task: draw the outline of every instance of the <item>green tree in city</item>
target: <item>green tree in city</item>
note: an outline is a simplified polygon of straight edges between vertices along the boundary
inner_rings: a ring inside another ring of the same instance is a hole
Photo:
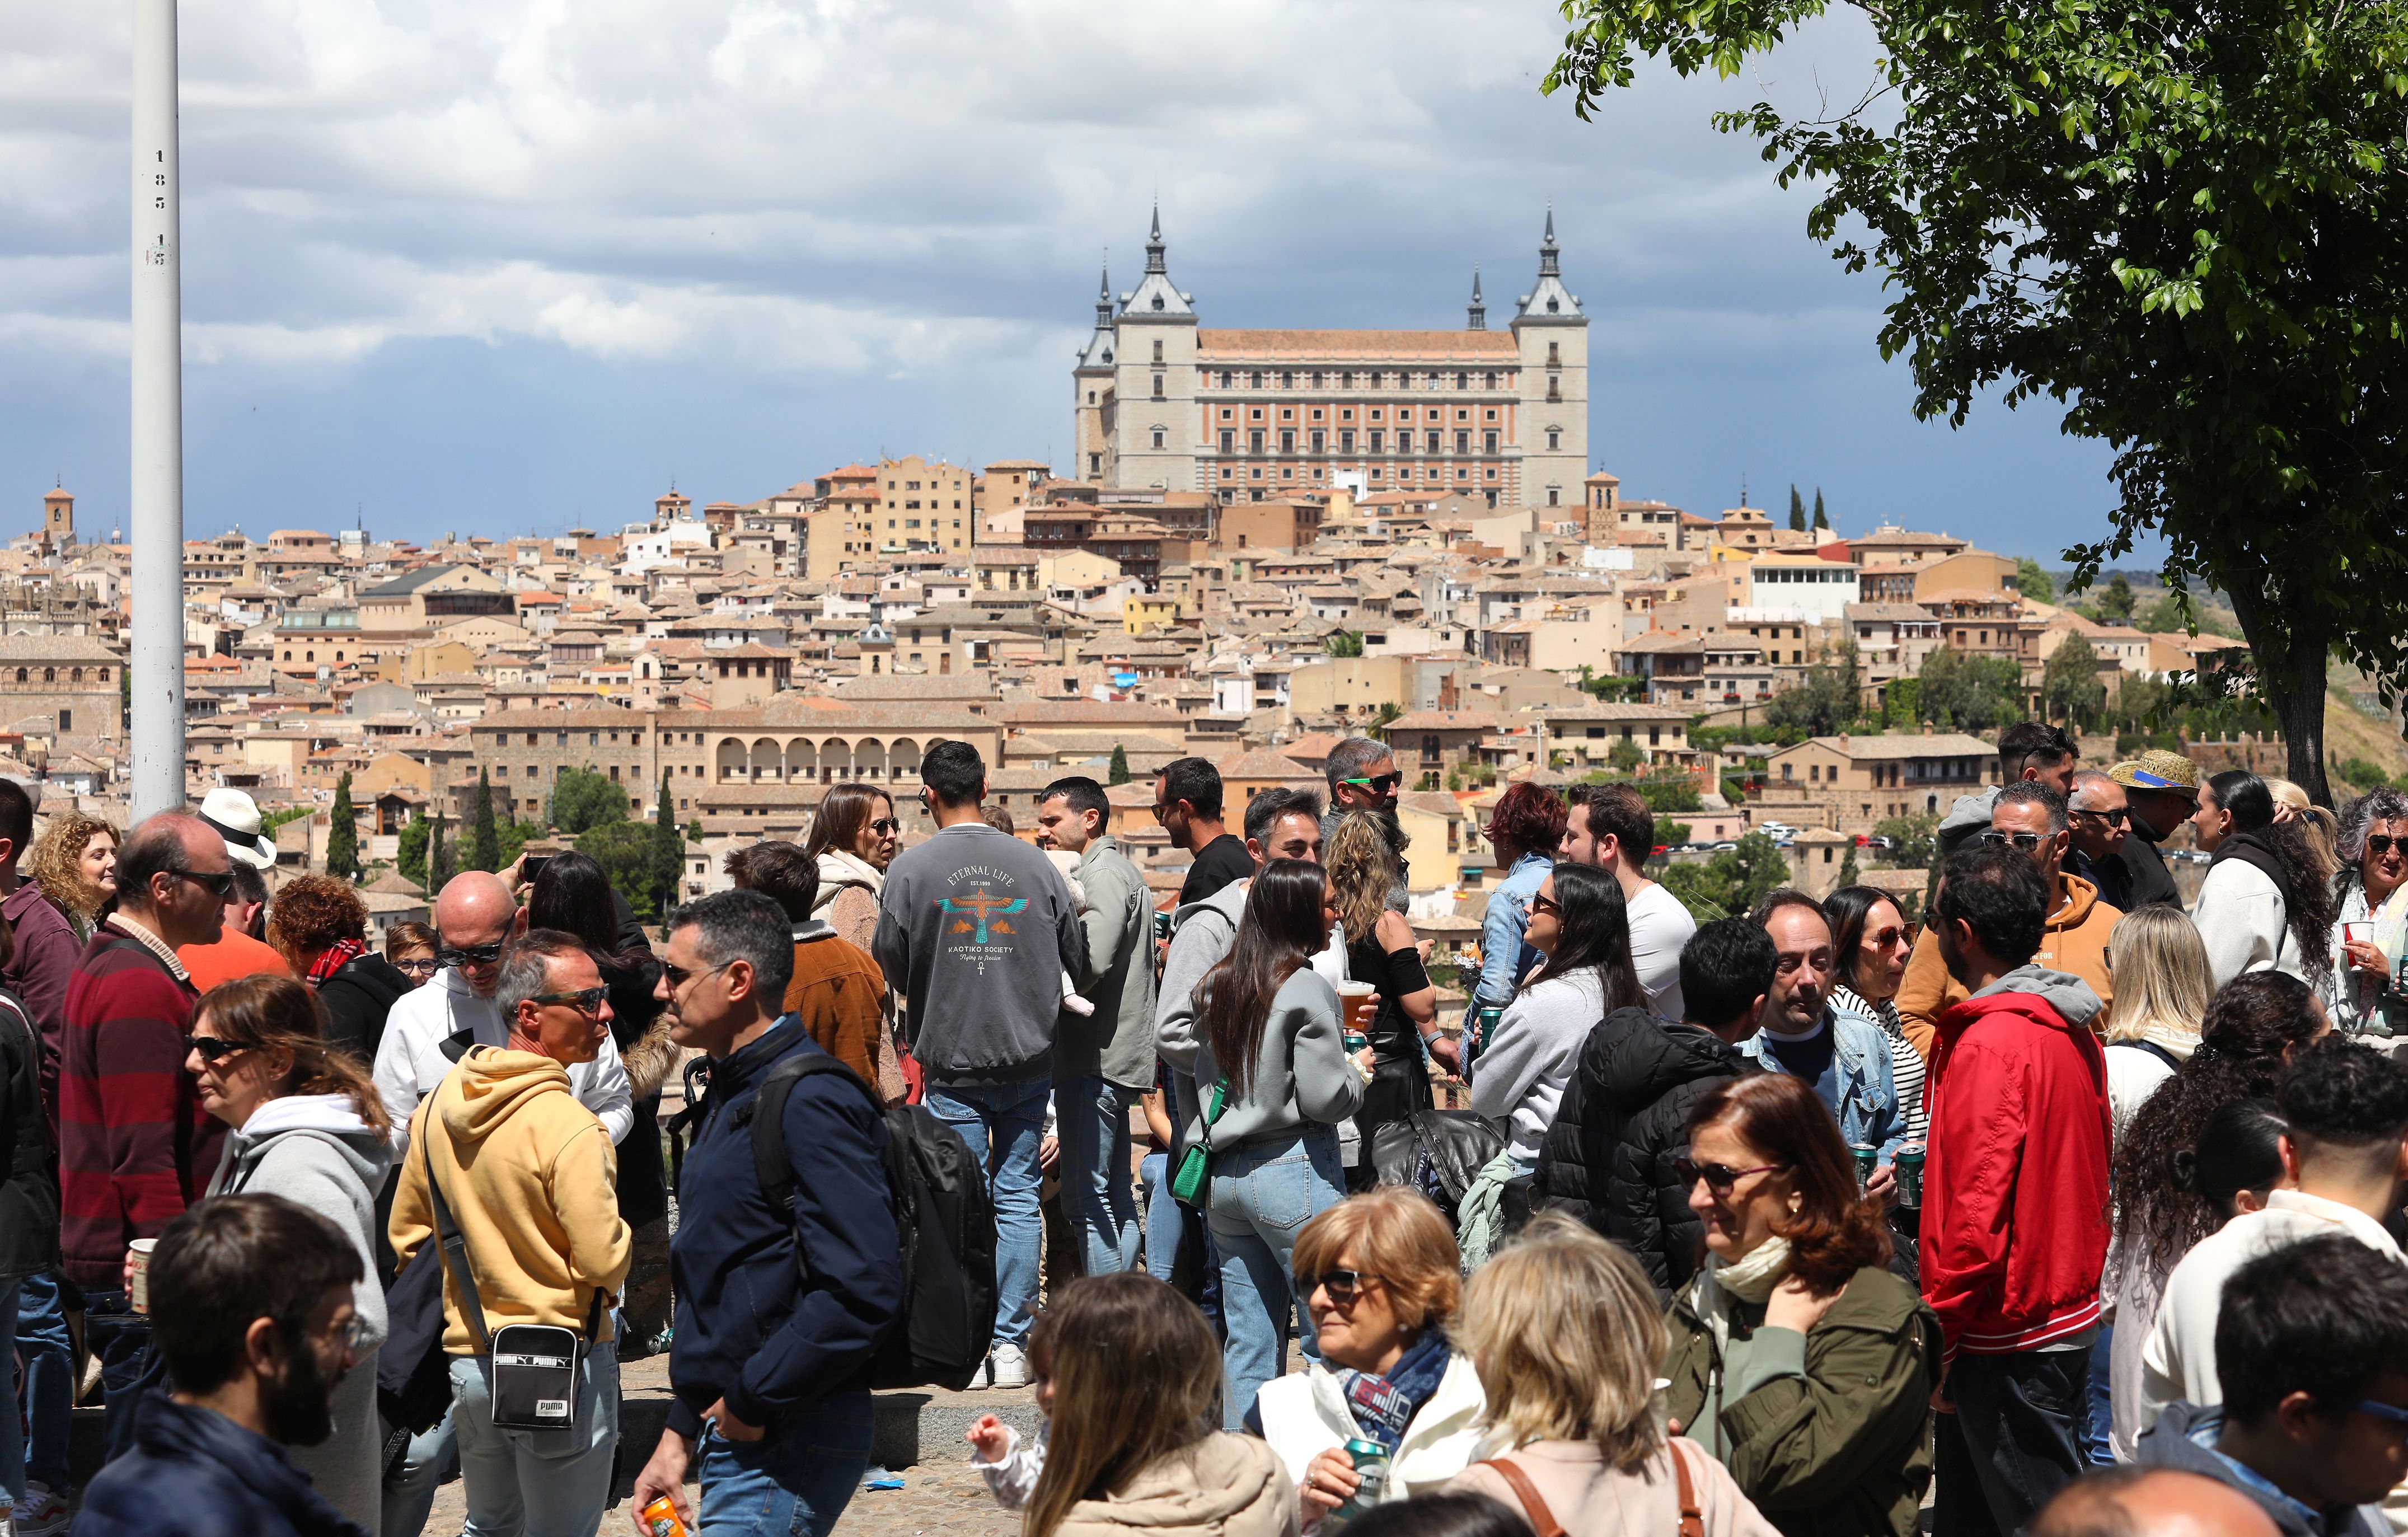
[[[1807,515],[1804,504],[1796,484],[1792,482],[1789,489],[1789,527],[1794,531],[1804,532],[1808,530]]]
[[[1813,528],[1820,530],[1828,530],[1830,526],[1827,516],[1823,495],[1818,485],[1815,494],[1813,519]]]
[[[1124,744],[1116,742],[1111,754],[1108,769],[1108,783],[1113,785],[1130,783],[1131,775],[1126,752]]]
[[[438,802],[428,829],[425,858],[426,873],[424,886],[430,895],[437,894],[456,871],[453,854],[444,841],[445,818]]]
[[[685,835],[688,843],[698,845],[703,841],[705,835],[703,826],[699,818],[695,818],[689,823],[686,828]]]
[[[1324,639],[1323,647],[1326,654],[1335,658],[1354,658],[1363,655],[1364,639],[1361,633],[1340,628],[1333,631]]]
[[[1404,713],[1395,702],[1389,701],[1381,704],[1373,719],[1365,728],[1365,735],[1374,740],[1386,741],[1387,727]]]
[[[2095,726],[2106,714],[2106,687],[2098,675],[2098,656],[2083,636],[2069,631],[2044,662],[2042,699],[2043,714],[2078,731]]]
[[[1611,743],[1606,754],[1607,762],[1614,770],[1626,774],[1633,773],[1644,761],[1644,751],[1632,740],[1623,739]]]
[[[1853,840],[1844,853],[1842,865],[1837,879],[1837,887],[1848,887],[1859,883],[1861,875]]]
[[[1860,656],[1853,639],[1825,649],[1823,659],[1808,668],[1802,683],[1776,695],[1765,705],[1765,722],[1772,727],[1795,727],[1807,736],[1828,736],[1845,731],[1862,711]]]
[[[1887,301],[1879,346],[1911,364],[1918,415],[1962,424],[1979,396],[2058,403],[2063,433],[2113,445],[2118,498],[2106,538],[2068,550],[2075,588],[2151,536],[2163,540],[2167,584],[2213,583],[2235,610],[2251,654],[2206,682],[2246,688],[2278,718],[2291,779],[2329,804],[2323,760],[2327,661],[2336,650],[2383,684],[2386,703],[2408,668],[2408,555],[2398,537],[2399,489],[2408,464],[2408,266],[2400,262],[2408,79],[2408,0],[2305,9],[2288,0],[2089,0],[2079,6],[2003,8],[1985,0],[1895,0],[1854,7],[1878,47],[1873,81],[1859,96],[1788,117],[1768,102],[1716,115],[1717,127],[1756,136],[1782,185],[1804,178],[1823,184],[1806,224],[1850,271],[1877,267]],[[1543,90],[1570,89],[1582,116],[1632,78],[1638,53],[1731,79],[1826,12],[1826,0],[1677,7],[1659,0],[1562,0],[1570,32]]]
[[[577,837],[575,846],[598,863],[615,890],[626,899],[638,919],[647,924],[659,921],[660,873],[652,831],[646,825],[623,820],[596,825]]]
[[[429,886],[428,855],[430,839],[434,826],[423,810],[416,812],[398,836],[395,869],[404,879],[423,888]]]
[[[488,771],[480,767],[478,789],[473,811],[473,825],[465,868],[471,870],[497,871],[507,863],[501,852],[501,840],[496,826]]]
[[[2023,718],[2021,670],[2012,658],[1986,654],[1967,655],[1944,645],[1927,654],[1917,678],[1916,705],[1920,717],[1944,728],[1977,732]]]
[[[553,783],[548,822],[562,832],[576,835],[606,823],[627,820],[628,796],[620,783],[595,770],[571,768],[562,772]]]
[[[2122,571],[2113,572],[2106,587],[2096,603],[2099,618],[2103,622],[2127,622],[2132,619],[2136,605],[2135,594],[2128,580]]]
[[[1885,692],[1884,725],[1890,729],[1909,729],[1920,720],[1919,708],[1920,682],[1918,678],[1899,677],[1892,680]]]
[[[1876,837],[1891,840],[1893,846],[1881,854],[1882,863],[1895,868],[1929,869],[1936,852],[1936,831],[1940,819],[1938,815],[1919,813],[1915,815],[1885,818],[1875,823],[1874,831]]]
[[[345,772],[338,779],[330,815],[330,828],[324,862],[325,874],[337,879],[357,882],[363,874],[359,855],[356,820],[351,796],[351,774]]]
[[[682,829],[676,821],[668,779],[665,774],[660,782],[654,817],[649,828],[655,899],[655,918],[665,917],[681,890],[686,855]]]
[[[2051,603],[2056,598],[2054,582],[2036,561],[2028,557],[2018,557],[2017,590],[2023,596],[2042,603]]]

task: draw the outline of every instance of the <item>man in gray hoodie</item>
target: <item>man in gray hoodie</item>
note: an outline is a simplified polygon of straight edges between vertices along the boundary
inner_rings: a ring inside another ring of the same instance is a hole
[[[995,830],[981,819],[987,768],[974,746],[939,740],[923,756],[924,802],[939,830],[932,839],[898,855],[886,873],[872,954],[890,983],[908,997],[911,1054],[924,1070],[927,1110],[963,1134],[978,1156],[992,1162],[997,1232],[997,1311],[990,1365],[992,1386],[1025,1386],[1025,1345],[1037,1292],[1041,1240],[1038,1156],[1063,995],[1062,977],[1085,974],[1087,941],[1066,882],[1036,846]]]
[[[1934,832],[1937,854],[1942,858],[1990,826],[1994,805],[2003,784],[2034,780],[2055,788],[2060,796],[2070,796],[2079,762],[2079,747],[2063,729],[2042,722],[2024,722],[2003,728],[1999,739],[1999,755],[2002,775],[2002,783],[1958,798]]]
[[[1086,1275],[1132,1271],[1138,1263],[1140,1229],[1131,1173],[1129,1111],[1154,1081],[1155,993],[1152,954],[1154,898],[1139,869],[1106,832],[1111,810],[1103,786],[1091,778],[1073,776],[1052,783],[1039,797],[1039,840],[1078,857],[1075,876],[1083,894],[1087,963],[1077,988],[1093,1012],[1084,1015],[1066,1004],[1060,1019],[1054,1074],[1064,1203],[1083,1243]]]

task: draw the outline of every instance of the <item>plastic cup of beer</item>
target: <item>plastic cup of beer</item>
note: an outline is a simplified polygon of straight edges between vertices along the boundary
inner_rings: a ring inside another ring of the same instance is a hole
[[[1369,1026],[1374,1013],[1375,987],[1368,982],[1349,981],[1337,984],[1343,1006],[1343,1029],[1348,1033],[1368,1038]]]
[[[146,1314],[149,1311],[148,1284],[148,1271],[151,1257],[158,1241],[154,1239],[137,1239],[130,1242],[130,1277],[129,1306],[134,1313]]]

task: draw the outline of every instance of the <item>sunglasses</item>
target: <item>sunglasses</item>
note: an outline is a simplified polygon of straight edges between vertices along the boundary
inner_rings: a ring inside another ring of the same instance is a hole
[[[1865,936],[1865,942],[1877,949],[1887,949],[1901,943],[1913,943],[1916,931],[1915,926],[1892,927],[1870,932]]]
[[[868,824],[869,829],[874,833],[882,837],[893,834],[899,830],[899,821],[892,817],[874,820]]]
[[[732,961],[696,970],[690,970],[664,962],[663,970],[671,993],[679,991],[694,979],[724,970]]]
[[[2408,837],[2397,837],[2383,835],[2368,835],[2364,840],[2367,851],[2379,855],[2389,853],[2396,847],[2404,855],[2408,855]]]
[[[1554,898],[1541,894],[1534,894],[1529,909],[1533,914],[1544,912],[1559,917],[1563,916],[1564,911],[1560,904]]]
[[[573,1007],[582,1014],[592,1018],[597,1013],[607,996],[607,988],[602,985],[580,990],[557,992],[533,996],[529,1000],[540,1004],[564,1004]]]
[[[207,1036],[186,1035],[183,1039],[188,1054],[197,1055],[205,1063],[213,1065],[226,1056],[250,1049],[249,1043],[236,1042]]]
[[[1779,1164],[1736,1169],[1714,1163],[1699,1164],[1687,1158],[1674,1160],[1673,1168],[1676,1177],[1684,1188],[1693,1188],[1701,1178],[1715,1196],[1728,1196],[1741,1179],[1750,1175],[1784,1170],[1790,1166]]]
[[[2028,853],[2037,848],[2043,840],[2042,835],[2029,832],[2009,833],[1994,829],[1985,829],[1979,833],[1979,840],[1990,846],[2011,845]]]
[[[1333,1303],[1342,1307],[1349,1306],[1355,1300],[1363,1284],[1381,1281],[1381,1277],[1363,1271],[1341,1269],[1332,1269],[1317,1276],[1305,1278],[1303,1291],[1308,1300],[1315,1288],[1326,1291]]]
[[[166,872],[174,877],[193,882],[222,900],[225,899],[232,893],[236,877],[232,869],[215,872],[200,872],[171,867]]]
[[[1378,776],[1344,778],[1339,783],[1365,787],[1376,794],[1384,795],[1400,784],[1403,777],[1401,772],[1391,772]]]
[[[489,944],[472,947],[446,947],[439,951],[437,958],[440,964],[455,968],[492,965],[500,959],[504,947],[503,941],[495,941]]]
[[[2071,814],[2092,818],[2110,826],[2122,826],[2126,824],[2129,814],[2128,809],[2120,808],[2103,811],[2096,811],[2084,808],[2071,808]]]

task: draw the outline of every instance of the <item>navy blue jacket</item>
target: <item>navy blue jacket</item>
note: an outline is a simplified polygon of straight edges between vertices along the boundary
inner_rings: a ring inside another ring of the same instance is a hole
[[[292,1462],[283,1447],[209,1409],[180,1405],[163,1393],[152,1393],[138,1404],[134,1448],[105,1467],[89,1485],[72,1530],[76,1537],[366,1537],[366,1530],[337,1511]]]
[[[671,1426],[688,1438],[699,1433],[701,1413],[724,1396],[731,1413],[749,1425],[772,1426],[785,1414],[860,1386],[871,1355],[901,1306],[902,1281],[898,1234],[883,1165],[886,1128],[859,1089],[829,1074],[797,1080],[785,1099],[783,1139],[796,1190],[796,1214],[811,1276],[804,1286],[788,1213],[772,1210],[755,1173],[750,1119],[736,1114],[776,1062],[796,1052],[821,1053],[792,1013],[752,1042],[715,1063],[696,1137],[683,1162],[670,1265],[678,1302],[670,1360]]]

